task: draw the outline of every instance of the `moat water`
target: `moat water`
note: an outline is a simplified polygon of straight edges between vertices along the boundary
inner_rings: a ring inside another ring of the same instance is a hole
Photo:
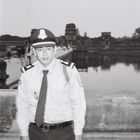
[[[79,70],[85,91],[96,93],[98,91],[105,91],[120,92],[133,93],[140,92],[140,84],[139,86],[140,80],[140,57],[132,56],[118,56],[120,55],[113,56],[109,55],[111,56],[104,55],[94,54],[90,53],[92,54],[84,55],[79,55],[77,54],[72,56],[73,61],[75,62],[78,69]]]

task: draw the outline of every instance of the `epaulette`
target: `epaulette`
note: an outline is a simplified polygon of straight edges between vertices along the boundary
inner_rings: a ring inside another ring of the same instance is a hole
[[[72,62],[69,62],[61,60],[60,61],[61,63],[65,65],[70,67],[71,68],[72,68],[76,65]]]
[[[21,67],[21,72],[23,72],[23,73],[28,70],[32,68],[33,67],[35,66],[31,64],[26,66],[22,68]]]

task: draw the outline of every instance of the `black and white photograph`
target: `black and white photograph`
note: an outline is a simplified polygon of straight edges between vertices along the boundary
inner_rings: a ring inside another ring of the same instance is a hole
[[[139,17],[140,9],[140,0],[0,0],[0,140],[140,140],[140,47],[140,21]]]

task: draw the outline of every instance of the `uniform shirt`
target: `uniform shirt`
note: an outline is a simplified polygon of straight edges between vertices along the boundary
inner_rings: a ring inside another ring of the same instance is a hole
[[[45,108],[44,122],[49,123],[59,123],[61,122],[73,120],[74,122],[74,129],[75,135],[81,135],[85,122],[85,117],[86,105],[83,87],[80,78],[79,74],[76,68],[75,67],[71,68],[71,67],[64,64],[62,64],[60,60],[55,58],[49,65],[47,68],[49,71],[47,75],[48,82],[47,97]],[[21,136],[27,136],[28,134],[28,127],[30,122],[34,122],[37,105],[43,76],[43,72],[44,68],[39,62],[35,62],[35,63],[32,68],[31,68],[27,70],[23,73],[22,74],[20,78],[20,83],[18,87],[18,93],[16,102],[17,104],[17,120],[19,127],[21,131]]]

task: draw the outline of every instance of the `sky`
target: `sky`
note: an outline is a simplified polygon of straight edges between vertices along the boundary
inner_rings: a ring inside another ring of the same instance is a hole
[[[30,36],[31,29],[36,28],[46,28],[53,32],[56,36],[65,35],[65,30],[66,24],[74,23],[79,30],[81,37],[86,32],[89,37],[97,37],[101,35],[101,32],[111,32],[112,36],[117,37],[130,36],[134,33],[136,28],[140,26],[140,20],[139,16],[140,12],[140,0],[0,0],[0,35],[9,34],[24,37]]]

